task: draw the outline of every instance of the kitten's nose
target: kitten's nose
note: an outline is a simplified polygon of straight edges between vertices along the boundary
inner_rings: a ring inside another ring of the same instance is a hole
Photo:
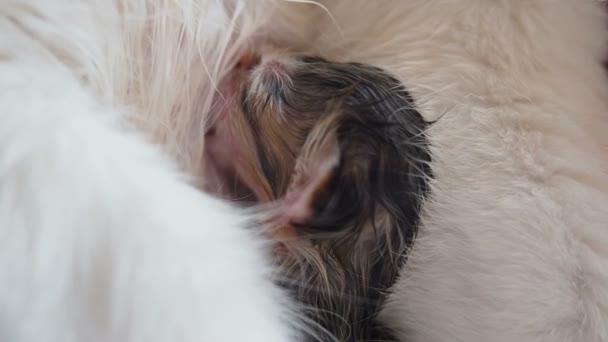
[[[245,70],[245,71],[253,69],[254,67],[260,63],[260,58],[257,54],[251,53],[244,53],[238,61],[234,68],[238,69]]]

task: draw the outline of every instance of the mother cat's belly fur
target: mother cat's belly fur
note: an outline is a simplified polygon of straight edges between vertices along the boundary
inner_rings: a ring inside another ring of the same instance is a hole
[[[603,341],[608,339],[608,197],[608,186],[606,148],[608,144],[608,87],[600,62],[605,58],[605,17],[594,1],[469,1],[445,1],[323,2],[335,21],[316,10],[324,25],[316,22],[298,48],[331,58],[362,61],[386,68],[401,78],[428,120],[438,120],[429,131],[434,160],[431,166],[436,176],[424,212],[420,233],[384,313],[385,318],[407,341]],[[292,45],[298,38],[288,34],[279,38]]]

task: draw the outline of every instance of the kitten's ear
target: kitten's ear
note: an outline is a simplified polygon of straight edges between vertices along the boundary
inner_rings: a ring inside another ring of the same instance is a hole
[[[285,195],[282,205],[282,210],[285,220],[290,224],[296,225],[301,224],[306,224],[314,217],[316,208],[323,204],[324,199],[329,195],[329,187],[334,174],[340,163],[340,148],[338,139],[335,130],[321,132],[314,132],[306,142],[299,157],[296,162],[295,168],[290,185]]]

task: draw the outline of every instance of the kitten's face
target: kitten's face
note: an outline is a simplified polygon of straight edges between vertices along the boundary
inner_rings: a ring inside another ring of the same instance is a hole
[[[233,163],[232,169],[237,170],[238,176],[253,191],[258,202],[266,202],[279,199],[285,194],[295,166],[295,161],[311,130],[318,122],[325,112],[330,102],[341,97],[337,92],[317,94],[314,98],[307,96],[306,92],[311,93],[320,86],[317,81],[300,82],[295,79],[303,70],[314,66],[309,57],[284,57],[268,59],[252,68],[237,67],[219,89],[224,95],[219,112],[218,124],[211,130],[210,145],[214,145],[218,133],[221,142],[232,148],[223,150],[224,156],[216,155],[214,159],[225,159],[226,152],[238,157],[230,161],[223,160],[220,164]],[[256,176],[242,174],[251,173]]]

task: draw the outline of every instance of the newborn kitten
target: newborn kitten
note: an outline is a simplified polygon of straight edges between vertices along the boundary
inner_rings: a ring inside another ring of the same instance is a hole
[[[208,154],[228,177],[233,176],[253,192],[264,213],[264,222],[277,242],[276,255],[282,271],[282,281],[305,306],[314,326],[313,336],[332,334],[339,341],[392,340],[391,334],[375,320],[387,292],[393,284],[415,238],[421,203],[428,190],[430,156],[425,135],[427,124],[418,112],[403,85],[381,69],[357,63],[337,63],[310,56],[266,57],[260,62],[251,58],[243,60],[223,86],[224,101],[216,124],[207,137]]]

